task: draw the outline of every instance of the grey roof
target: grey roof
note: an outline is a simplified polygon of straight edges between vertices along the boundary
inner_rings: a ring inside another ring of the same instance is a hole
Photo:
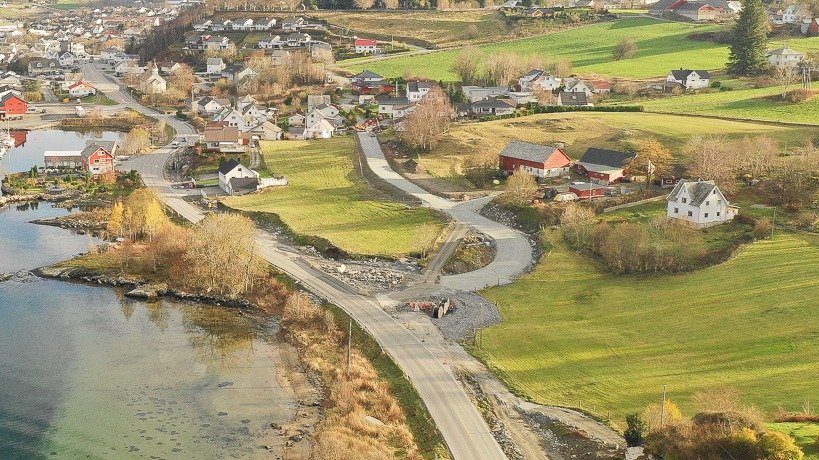
[[[700,206],[707,197],[710,196],[715,189],[720,191],[713,180],[705,181],[691,181],[682,179],[678,182],[667,198],[668,201],[677,202],[677,198],[681,189],[685,188],[690,198],[689,204],[693,206]]]
[[[585,106],[589,104],[588,100],[587,95],[584,91],[572,92],[568,92],[564,91],[559,93],[559,97],[561,105],[566,106]]]
[[[412,104],[407,97],[380,96],[376,98],[379,105],[405,106],[411,105]]]
[[[100,148],[104,149],[112,155],[116,145],[116,141],[111,141],[93,140],[91,141],[87,141],[85,147],[80,154],[84,157],[89,157]]]
[[[371,79],[375,78],[379,79],[383,79],[383,76],[380,75],[373,72],[369,70],[366,70],[362,72],[353,76],[352,78],[355,79]]]
[[[213,58],[208,58],[206,64],[209,65],[218,65],[222,64],[223,61],[222,58],[216,57],[211,57]]]
[[[540,145],[512,139],[500,153],[501,156],[539,163],[545,163],[552,154],[558,149],[552,146]]]
[[[529,81],[533,80],[542,74],[546,72],[545,71],[541,69],[533,69],[526,74],[522,77],[520,78],[526,81]]]
[[[421,81],[408,81],[407,84],[407,92],[418,92],[420,87],[422,90],[423,88],[430,89],[437,87],[437,83],[433,82]]]
[[[671,73],[675,80],[682,81],[686,80],[690,73],[695,72],[702,78],[710,78],[709,72],[706,70],[698,70],[680,69],[678,70],[672,70]]]
[[[231,188],[234,192],[241,191],[247,192],[248,191],[253,191],[257,190],[259,182],[258,178],[252,177],[247,177],[245,178],[233,178],[229,181]]]
[[[224,175],[225,175],[232,171],[234,169],[241,164],[238,160],[234,159],[230,159],[224,163],[220,166],[218,172]]]
[[[589,148],[578,162],[582,163],[606,166],[616,168],[622,168],[626,166],[627,160],[633,159],[637,155],[634,153],[624,152],[595,148]]]
[[[511,104],[501,99],[494,97],[489,97],[480,101],[479,101],[472,104],[472,108],[515,108],[514,104]]]

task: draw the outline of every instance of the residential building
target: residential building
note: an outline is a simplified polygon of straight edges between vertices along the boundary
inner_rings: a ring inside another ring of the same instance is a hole
[[[74,97],[83,97],[93,95],[95,95],[97,91],[95,87],[88,83],[84,81],[80,81],[68,87],[69,96]]]
[[[62,72],[59,60],[55,59],[34,58],[29,61],[28,68],[28,75],[32,77],[37,77],[43,75],[56,74]]]
[[[206,65],[206,70],[207,74],[212,75],[220,75],[226,66],[222,58],[217,57],[207,58]]]
[[[667,82],[678,83],[684,86],[686,90],[700,89],[709,87],[710,83],[710,76],[708,71],[704,70],[690,70],[681,68],[678,70],[673,70],[669,72],[666,80]]]
[[[87,142],[85,147],[81,152],[83,169],[93,175],[99,175],[114,171],[114,162],[117,146],[116,141],[108,141],[94,140]]]
[[[506,96],[509,92],[509,88],[505,87],[490,87],[468,86],[463,86],[462,89],[468,100],[473,103],[483,100],[490,97]]]
[[[518,83],[522,92],[526,92],[539,90],[552,91],[560,87],[562,79],[550,74],[542,69],[534,69],[518,79]]]
[[[624,177],[624,170],[632,160],[636,157],[636,153],[624,152],[595,148],[589,148],[575,165],[575,169],[578,173],[583,174],[588,176],[592,182],[603,184],[618,182]]]
[[[510,99],[506,99],[495,97],[489,97],[485,99],[471,104],[470,109],[471,114],[476,117],[509,115],[515,113],[515,107],[514,102]]]
[[[298,17],[291,17],[283,20],[281,26],[282,29],[286,31],[297,31],[301,30],[301,28],[305,27],[308,23],[304,18]]]
[[[271,121],[265,121],[250,129],[249,132],[252,136],[258,140],[270,141],[277,140],[281,140],[283,133],[282,129]]]
[[[588,96],[585,92],[569,92],[561,91],[557,97],[556,105],[561,106],[585,107],[592,106],[594,105],[589,101]]]
[[[229,195],[240,195],[258,190],[259,184],[259,173],[243,165],[237,159],[230,159],[220,166],[218,172],[218,179],[219,187]]]
[[[379,50],[377,46],[378,44],[377,40],[369,39],[356,39],[354,43],[355,51],[356,54],[373,54],[378,52]]]
[[[438,86],[436,82],[426,81],[408,81],[406,87],[406,93],[407,99],[411,102],[418,102],[430,92],[434,88]]]
[[[306,46],[310,42],[311,38],[310,34],[302,33],[290,33],[286,38],[286,42],[288,47],[295,47]]]
[[[679,181],[667,197],[667,216],[682,224],[696,228],[704,228],[724,223],[733,219],[738,211],[738,207],[731,205],[713,181],[691,181],[683,179]]]
[[[6,116],[7,115],[21,115],[27,113],[28,106],[26,101],[12,91],[7,91],[0,96],[0,115]]]
[[[555,147],[535,144],[512,139],[500,153],[500,167],[506,171],[524,171],[538,178],[555,177],[568,173],[572,162],[562,149]]]
[[[766,56],[771,66],[775,68],[794,68],[800,65],[805,60],[806,54],[790,49],[787,44],[781,47],[773,50],[766,51]]]
[[[207,148],[214,149],[236,149],[241,143],[239,128],[230,126],[225,122],[209,122],[205,125],[203,140]]]

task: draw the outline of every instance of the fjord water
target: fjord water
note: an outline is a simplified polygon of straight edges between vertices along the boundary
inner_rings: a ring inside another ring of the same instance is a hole
[[[107,141],[114,140],[119,141],[123,139],[123,134],[109,131],[81,133],[56,130],[37,130],[33,131],[12,131],[14,137],[19,145],[9,150],[0,162],[0,174],[5,173],[27,171],[33,166],[44,167],[44,150],[82,150],[88,140],[98,139]]]
[[[26,221],[67,213],[42,202],[34,210],[24,205],[0,208],[0,273],[18,272],[10,281],[0,282],[0,459],[33,458],[248,458],[257,453],[271,434],[270,423],[286,423],[296,410],[292,395],[277,383],[281,365],[275,338],[276,325],[240,316],[230,309],[171,301],[145,302],[127,299],[111,288],[45,280],[28,275],[24,271],[63,260],[88,249],[88,238],[61,229],[30,224]]]

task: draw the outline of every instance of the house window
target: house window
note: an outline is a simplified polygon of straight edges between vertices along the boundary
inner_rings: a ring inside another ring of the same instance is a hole
[[[716,214],[717,216],[718,218],[721,214],[720,210],[719,212],[718,210]]]
[[[709,213],[704,213],[704,217],[707,218],[709,217]]]
[[[675,207],[674,209],[674,213],[677,214],[679,213],[679,209]]]
[[[710,201],[706,201],[706,206],[710,205]]]
[[[687,203],[687,198],[685,197],[682,198],[682,203]]]
[[[692,211],[688,211],[688,217],[692,217],[693,215]]]

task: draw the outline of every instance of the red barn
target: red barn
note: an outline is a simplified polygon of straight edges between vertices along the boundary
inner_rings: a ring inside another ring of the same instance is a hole
[[[27,110],[27,103],[21,98],[9,92],[0,97],[0,113],[4,113],[6,115],[19,115],[26,114]]]
[[[89,172],[94,175],[101,175],[114,170],[114,166],[115,154],[117,145],[115,141],[103,141],[96,140],[92,141],[88,141],[85,148],[81,153],[83,170]]]
[[[583,199],[598,198],[604,196],[603,187],[592,183],[574,183],[569,186],[569,192],[576,194],[578,198]]]
[[[525,171],[539,178],[555,177],[569,172],[572,160],[559,148],[513,140],[500,152],[501,169],[508,171]]]
[[[612,183],[620,181],[624,175],[624,170],[632,160],[636,157],[636,153],[621,152],[595,148],[589,148],[580,160],[574,165],[577,172],[588,176],[592,182],[604,184]]]

